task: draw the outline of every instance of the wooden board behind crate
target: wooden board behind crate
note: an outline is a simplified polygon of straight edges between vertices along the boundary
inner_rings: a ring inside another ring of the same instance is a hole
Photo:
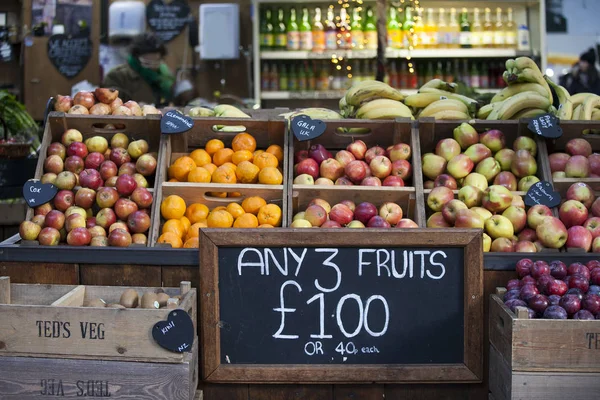
[[[501,298],[496,295],[491,295],[489,316],[490,330],[490,342],[511,367],[512,371],[525,372],[543,371],[548,372],[591,372],[600,373],[600,321],[551,320],[519,318],[503,304]]]
[[[107,397],[117,400],[121,399],[152,400],[191,400],[195,399],[198,380],[198,341],[196,338],[191,352],[185,353],[181,363],[157,363],[126,361],[116,361],[23,357],[2,357],[0,364],[0,397],[4,400],[21,400],[38,399],[42,397],[77,398],[85,395],[96,398]],[[88,385],[96,390],[95,395],[87,391]]]
[[[99,286],[39,285],[17,284],[10,285],[10,290],[6,296],[7,278],[0,281],[0,301],[4,296],[5,304],[0,304],[0,320],[7,322],[0,325],[0,356],[31,356],[36,357],[57,356],[69,358],[114,359],[129,359],[173,363],[182,362],[184,354],[171,352],[161,347],[153,340],[151,331],[155,323],[166,320],[171,310],[92,308],[82,306],[92,299],[101,298],[108,304],[118,303],[123,291],[132,287]],[[180,288],[163,288],[170,296],[183,295],[179,307],[189,313],[196,328],[196,310],[197,302],[195,289],[190,289],[190,282],[182,282]],[[155,291],[159,288],[133,287],[140,296],[147,291]]]

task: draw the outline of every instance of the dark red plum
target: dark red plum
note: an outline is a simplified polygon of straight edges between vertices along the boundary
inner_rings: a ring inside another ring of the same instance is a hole
[[[566,294],[574,294],[578,296],[581,300],[583,297],[583,292],[578,288],[570,288],[567,292]]]
[[[589,279],[587,279],[583,276],[579,275],[572,275],[570,280],[568,284],[569,288],[576,288],[580,289],[583,293],[587,293],[589,288]]]
[[[503,297],[503,301],[505,302],[512,299],[519,299],[520,291],[520,289],[513,289],[506,292]]]
[[[533,319],[537,317],[536,312],[530,308],[526,308],[528,313],[528,317],[529,319]]]
[[[559,304],[561,297],[561,296],[553,294],[553,295],[548,296],[549,304],[550,306],[555,305],[559,305]]]
[[[595,268],[592,272],[591,274],[590,281],[593,285],[597,285],[600,286],[600,268]]]
[[[590,279],[590,272],[586,266],[584,264],[580,263],[572,263],[568,268],[568,275],[580,275],[584,277],[588,280]]]
[[[529,275],[522,278],[522,286],[523,286],[527,284],[537,284],[537,280],[531,276]]]
[[[507,290],[520,289],[520,288],[522,285],[521,281],[518,279],[512,279],[507,283],[506,288]]]
[[[595,319],[593,314],[590,312],[586,310],[581,310],[579,311],[573,315],[573,319],[582,320],[593,320]]]
[[[543,318],[548,319],[567,319],[568,315],[565,309],[560,306],[555,305],[551,306],[550,306],[544,311]]]
[[[543,294],[547,294],[548,289],[548,285],[556,279],[550,275],[543,275],[538,279],[537,286],[538,290]]]
[[[550,275],[550,269],[548,264],[544,261],[535,261],[531,268],[531,276],[536,279],[539,279],[541,276],[546,275]]]
[[[587,293],[589,294],[584,295],[581,305],[583,309],[587,310],[594,314],[596,314],[600,312],[600,296],[596,294],[591,294]]]
[[[599,294],[600,296],[600,286],[598,285],[590,285],[589,289],[588,290],[588,294]]]
[[[528,300],[528,306],[535,312],[541,315],[549,305],[549,301],[547,297],[545,295],[541,294],[537,294],[532,297]]]
[[[586,263],[586,266],[591,273],[593,269],[599,267],[600,269],[600,260],[591,260]]]
[[[561,296],[565,294],[567,292],[568,288],[567,284],[564,281],[556,279],[554,281],[549,283],[547,289],[548,296],[549,295],[556,295]]]
[[[560,261],[552,261],[549,266],[550,268],[551,274],[554,278],[559,279],[564,279],[567,275],[567,269],[566,264]]]
[[[531,268],[533,265],[533,261],[530,259],[522,259],[517,262],[516,267],[516,271],[520,279],[530,274],[531,270]]]
[[[559,305],[564,309],[565,309],[568,315],[573,315],[581,309],[581,301],[577,295],[571,294],[566,294],[560,299]]]
[[[511,311],[516,312],[516,307],[518,306],[523,307],[527,307],[527,303],[525,301],[518,299],[511,299],[513,300],[508,300],[505,304]]]
[[[532,297],[538,294],[539,294],[539,292],[536,286],[532,284],[526,284],[521,288],[519,298],[522,300],[527,301]]]

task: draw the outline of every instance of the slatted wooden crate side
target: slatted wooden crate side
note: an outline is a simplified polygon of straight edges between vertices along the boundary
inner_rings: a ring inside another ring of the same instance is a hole
[[[3,357],[0,363],[0,397],[4,400],[28,400],[43,397],[109,397],[116,400],[192,400],[196,397],[198,364],[198,341],[196,337],[191,353],[183,353],[183,361],[179,363],[161,363],[126,361],[116,361],[23,357]]]
[[[417,121],[412,123],[411,134],[411,141],[412,155],[411,162],[413,170],[413,185],[415,189],[415,222],[421,227],[426,227],[426,213],[425,208],[423,179],[422,168],[422,160],[421,141],[419,125]]]

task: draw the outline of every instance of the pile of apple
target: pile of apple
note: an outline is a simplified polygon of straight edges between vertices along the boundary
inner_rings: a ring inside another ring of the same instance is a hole
[[[578,262],[570,264],[568,268],[564,262],[557,260],[548,263],[540,260],[534,262],[530,259],[520,259],[516,265],[516,271],[519,278],[510,280],[506,287],[507,291],[503,299],[506,306],[514,312],[518,306],[527,308],[530,318],[591,320],[600,319],[600,261],[596,260],[589,261],[585,265]]]
[[[595,199],[594,193],[591,187],[582,182],[578,182],[571,185],[566,193],[566,200],[560,205],[559,212],[559,219],[565,225],[559,228],[567,238],[564,244],[567,249],[577,248],[586,251],[600,252],[600,197]]]
[[[512,191],[527,191],[531,185],[540,180],[536,177],[537,167],[536,157],[537,147],[535,140],[526,136],[520,136],[514,141],[512,150],[506,147],[505,135],[499,130],[488,130],[480,135],[472,126],[465,122],[453,130],[453,138],[444,139],[438,142],[433,153],[427,153],[422,158],[422,167],[423,173],[428,180],[424,182],[424,189],[431,189],[438,186],[445,186],[453,190],[470,185],[479,187],[482,191],[490,184],[504,186]]]
[[[380,146],[374,146],[370,148],[361,140],[355,140],[344,150],[337,151],[335,156],[321,144],[312,145],[308,150],[299,150],[294,153],[294,184],[315,185],[352,185],[375,186],[405,186],[405,181],[412,177],[412,167],[410,163],[411,147],[405,143],[400,143],[384,148]]]
[[[110,147],[107,139],[101,136],[94,136],[83,142],[83,137],[80,131],[70,128],[63,135],[60,142],[53,142],[48,147],[41,182],[54,184],[59,189],[53,200],[35,208],[32,220],[23,222],[20,227],[21,238],[25,240],[38,240],[41,245],[58,245],[61,241],[74,246],[111,246],[126,247],[133,243],[147,244],[146,233],[150,226],[150,210],[153,200],[146,178],[154,175],[157,165],[156,156],[148,153],[149,147],[147,142],[143,139],[130,142],[126,134],[118,133],[111,138]]]
[[[315,198],[309,203],[306,210],[295,213],[291,227],[296,228],[309,228],[313,227],[330,228],[340,228],[344,227],[351,228],[418,228],[418,225],[412,220],[407,218],[403,218],[403,211],[400,205],[393,202],[387,202],[383,204],[378,208],[373,204],[369,202],[363,202],[356,205],[352,200],[344,200],[332,206],[326,200],[319,198]]]
[[[146,116],[152,114],[161,114],[161,112],[152,105],[148,105],[140,106],[136,101],[128,101],[124,103],[119,97],[119,93],[117,89],[103,88],[98,88],[93,92],[89,92],[85,91],[79,92],[72,98],[68,96],[57,95],[54,110],[71,114],[129,116]]]
[[[591,145],[586,139],[581,138],[577,138],[568,141],[565,147],[565,152],[558,152],[549,155],[550,166],[553,178],[600,178],[600,154],[593,153]]]

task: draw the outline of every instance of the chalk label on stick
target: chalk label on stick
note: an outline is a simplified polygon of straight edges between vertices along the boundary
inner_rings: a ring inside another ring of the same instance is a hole
[[[314,139],[322,135],[326,129],[326,125],[323,121],[311,118],[305,115],[301,115],[293,118],[291,122],[292,131],[296,138],[300,141],[306,141]]]

